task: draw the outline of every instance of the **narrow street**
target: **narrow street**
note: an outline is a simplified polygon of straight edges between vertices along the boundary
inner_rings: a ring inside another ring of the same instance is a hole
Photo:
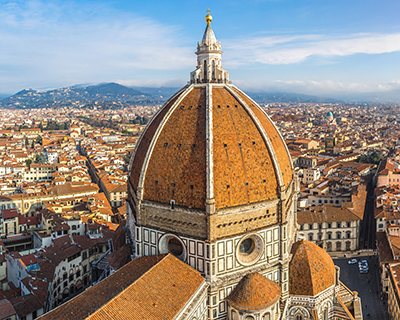
[[[387,307],[387,300],[381,300],[380,287],[379,269],[377,256],[357,256],[357,260],[367,260],[370,269],[369,273],[363,274],[359,273],[358,264],[353,264],[349,265],[348,262],[350,258],[346,258],[334,259],[334,264],[340,267],[340,279],[347,287],[354,291],[357,291],[362,302],[363,316],[364,319],[388,320],[389,318]]]
[[[374,190],[373,186],[372,181],[367,185],[367,196],[366,205],[364,213],[364,217],[360,224],[360,234],[359,249],[375,249],[375,230],[376,230],[374,218],[374,199],[373,201],[374,194]]]

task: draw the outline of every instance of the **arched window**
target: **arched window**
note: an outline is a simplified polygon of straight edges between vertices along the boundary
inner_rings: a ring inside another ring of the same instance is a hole
[[[262,318],[262,320],[271,320],[271,315],[268,311],[268,313],[264,314]]]
[[[341,232],[337,232],[336,234],[336,238],[339,239],[341,238]]]
[[[204,76],[203,77],[206,82],[207,78],[207,62],[208,61],[204,60],[204,68],[203,73],[204,71]]]
[[[328,320],[328,308],[325,308],[323,315],[323,320]]]
[[[349,241],[347,241],[345,245],[346,245],[346,250],[350,250],[351,248],[351,242]]]
[[[301,315],[296,315],[296,320],[303,320],[303,316]]]
[[[231,320],[237,320],[239,319],[238,314],[235,310],[231,310]]]
[[[215,80],[215,62],[216,61],[212,60],[212,80]]]
[[[328,242],[326,243],[327,251],[331,251],[332,249],[332,243],[330,242]]]
[[[336,248],[337,250],[341,250],[341,242],[337,242],[336,244]]]
[[[313,234],[310,234],[308,235],[309,241],[313,241]]]

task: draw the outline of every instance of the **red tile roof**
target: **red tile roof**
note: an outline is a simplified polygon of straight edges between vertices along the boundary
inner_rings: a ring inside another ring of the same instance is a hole
[[[66,319],[70,320],[87,319],[158,319],[162,320],[173,319],[202,284],[205,280],[197,271],[170,254],[168,255],[146,256],[135,259],[102,281],[66,303],[42,316],[40,320],[53,320]]]
[[[231,306],[244,311],[252,311],[263,310],[273,305],[279,300],[281,293],[281,287],[276,283],[256,272],[247,275],[241,279],[241,280],[227,298],[227,300]]]
[[[1,300],[0,301],[0,319],[5,319],[12,316],[16,314],[16,311],[9,300],[5,299]]]
[[[327,252],[313,243],[303,240],[295,243],[292,248],[292,253],[293,255],[289,265],[289,294],[300,295],[315,296],[335,284],[335,267],[332,259]]]
[[[1,210],[3,218],[3,219],[12,218],[18,217],[18,213],[17,209],[5,209]]]

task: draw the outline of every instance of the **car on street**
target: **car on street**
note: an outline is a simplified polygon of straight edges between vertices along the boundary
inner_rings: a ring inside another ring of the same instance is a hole
[[[348,264],[356,264],[357,263],[357,259],[350,259],[348,262]]]
[[[359,270],[360,273],[364,274],[369,272],[369,268],[367,267],[360,267]]]
[[[366,260],[363,260],[359,262],[358,265],[360,273],[367,273],[369,272],[369,268],[368,264]]]

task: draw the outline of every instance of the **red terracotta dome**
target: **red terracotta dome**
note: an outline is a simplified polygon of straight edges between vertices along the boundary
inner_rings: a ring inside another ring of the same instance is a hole
[[[249,274],[242,278],[238,284],[226,299],[231,306],[243,311],[256,311],[263,310],[271,306],[277,302],[281,295],[281,289],[279,285],[258,273],[254,272]]]
[[[253,203],[278,198],[279,192],[287,189],[293,178],[291,160],[284,141],[273,123],[263,110],[244,93],[231,84],[192,84],[182,89],[167,102],[152,119],[139,140],[131,162],[130,183],[140,199],[169,204],[173,199],[176,205],[200,209],[205,209],[207,199],[215,199],[215,208],[219,209]]]
[[[326,251],[313,243],[303,240],[295,243],[292,248],[292,259],[289,265],[289,290],[290,294],[299,295],[315,296],[335,284],[335,267],[332,259]]]

